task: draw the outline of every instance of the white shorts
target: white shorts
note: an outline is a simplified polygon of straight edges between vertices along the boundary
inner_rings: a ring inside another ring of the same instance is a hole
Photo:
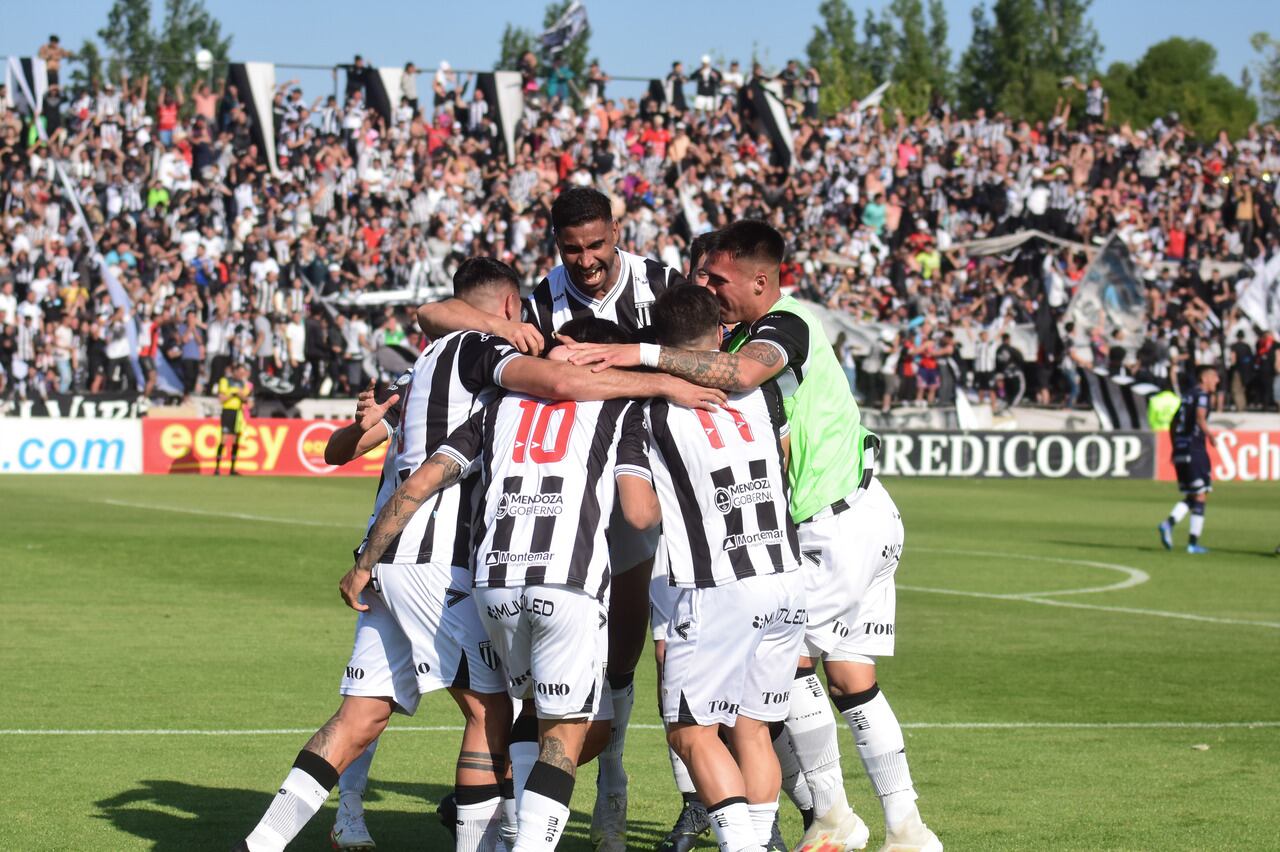
[[[661,531],[660,524],[646,531],[638,530],[629,524],[623,516],[620,501],[616,501],[606,533],[606,539],[609,550],[611,575],[619,575],[654,557],[657,549]]]
[[[694,110],[706,112],[713,111],[716,107],[716,97],[712,95],[695,95],[694,102]]]
[[[505,671],[481,623],[470,588],[471,572],[465,568],[431,563],[427,564],[378,564],[373,567],[370,583],[360,598],[370,609],[358,616],[352,655],[340,684],[340,694],[393,699],[398,712],[413,715],[421,694],[444,688],[457,688],[492,694],[504,691]]]
[[[506,588],[478,588],[474,590],[482,621],[508,672],[507,688],[512,698],[534,701],[538,718],[610,718],[598,712],[605,683],[608,637],[606,608],[586,591],[564,585],[541,585]]]
[[[842,661],[893,655],[896,620],[895,574],[902,551],[905,531],[897,507],[879,480],[873,478],[869,486],[844,498],[851,508],[834,515],[829,508],[797,526],[810,617],[806,634],[806,656]]]
[[[661,688],[662,715],[665,722],[704,725],[721,724],[733,726],[739,715],[766,722],[784,720],[788,714],[790,690],[804,642],[805,609],[803,579],[795,571],[747,578],[719,587],[699,589],[679,588],[665,638],[666,646]]]
[[[659,558],[656,558],[650,582],[650,616],[652,639],[656,641],[665,639],[667,625],[670,620],[680,588],[670,585],[667,572],[664,567],[666,560],[660,556],[665,541],[659,547]]]

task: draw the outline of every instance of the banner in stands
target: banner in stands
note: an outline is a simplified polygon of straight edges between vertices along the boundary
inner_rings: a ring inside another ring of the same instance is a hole
[[[237,459],[237,472],[249,475],[356,476],[379,474],[383,461],[385,444],[367,455],[341,467],[332,466],[324,462],[324,449],[331,434],[346,424],[342,421],[287,419],[249,418],[241,436]],[[152,474],[209,474],[213,472],[222,435],[219,419],[171,419],[147,418],[142,421],[142,472]],[[227,458],[223,459],[223,471],[227,471]]]
[[[139,417],[139,396],[135,393],[117,393],[103,393],[86,396],[81,394],[51,395],[46,399],[23,400],[16,403],[15,414],[20,417],[79,418],[102,419],[127,419]]]
[[[1280,431],[1235,431],[1221,430],[1209,449],[1212,478],[1218,481],[1280,481]],[[1158,435],[1156,478],[1163,481],[1175,481],[1177,477],[1171,458],[1171,448],[1168,433]]]
[[[140,422],[136,420],[109,421],[79,419],[31,418],[0,418],[0,473],[24,473],[45,474],[68,473],[107,473],[136,474],[142,472],[142,447]]]
[[[1156,442],[1154,434],[1138,432],[1079,433],[1071,432],[900,432],[882,436],[883,445],[877,472],[885,475],[941,477],[1020,478],[1153,478],[1156,468]]]

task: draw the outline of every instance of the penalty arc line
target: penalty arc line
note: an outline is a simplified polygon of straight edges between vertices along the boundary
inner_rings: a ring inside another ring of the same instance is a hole
[[[1280,729],[1280,721],[1274,720],[1231,722],[1181,722],[1177,721],[1129,722],[906,722],[901,725],[904,729],[927,730],[1203,730],[1230,729]],[[262,729],[0,729],[0,736],[25,737],[56,736],[203,736],[218,737],[241,736],[303,735],[315,733],[313,728],[266,728]],[[462,732],[463,726],[404,726],[387,727],[386,732]],[[662,725],[641,723],[628,726],[640,730],[665,730]]]

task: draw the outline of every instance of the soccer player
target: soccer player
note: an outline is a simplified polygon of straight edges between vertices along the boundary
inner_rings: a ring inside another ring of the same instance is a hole
[[[511,721],[503,673],[470,596],[471,533],[470,484],[438,493],[430,510],[413,517],[395,541],[384,542],[371,566],[373,586],[367,600],[355,606],[359,615],[353,652],[340,690],[344,697],[339,711],[304,748],[282,790],[246,843],[249,850],[282,849],[321,806],[341,773],[384,729],[393,711],[412,715],[423,692],[445,688],[457,701],[466,721],[457,772],[458,850],[473,850],[493,839]],[[393,453],[389,450],[374,514],[389,500],[397,485],[422,465],[426,453],[506,388],[575,397],[616,398],[669,394],[684,404],[715,405],[725,396],[670,377],[613,371],[609,375],[521,355],[503,339],[468,330],[439,338],[419,358],[398,402],[399,412],[378,431],[397,436]],[[454,278],[455,294],[479,311],[519,316],[518,276],[504,264],[488,258],[473,258],[461,264]],[[345,434],[335,456],[368,451],[379,438],[360,436],[353,451],[346,448],[353,436]],[[351,820],[339,821],[337,835],[361,835]],[[362,422],[371,432],[379,421]],[[363,782],[354,778],[352,788],[363,788]]]
[[[599,402],[555,401],[513,392],[478,412],[445,439],[431,458],[408,478],[382,510],[369,535],[369,545],[341,585],[350,603],[373,577],[372,570],[381,551],[396,541],[418,508],[477,465],[480,475],[476,538],[479,543],[473,559],[475,595],[488,634],[506,664],[510,696],[535,704],[539,731],[540,754],[523,786],[517,783],[519,818],[514,852],[555,849],[567,822],[578,759],[604,687],[610,578],[605,531],[615,500],[614,475],[645,461],[645,433],[638,406],[622,399]],[[628,514],[635,514],[627,489],[616,489]],[[615,326],[616,339],[626,339]]]
[[[600,367],[646,365],[729,392],[742,392],[773,378],[782,390],[791,436],[791,514],[798,527],[808,601],[807,650],[796,673],[787,725],[812,795],[815,818],[797,849],[863,848],[870,832],[849,806],[843,786],[834,720],[813,663],[822,658],[834,701],[852,731],[862,762],[882,804],[886,823],[886,849],[938,851],[943,846],[921,820],[906,759],[902,729],[876,681],[875,658],[893,654],[895,619],[894,575],[901,553],[903,537],[901,518],[886,490],[872,474],[876,438],[864,428],[841,367],[818,320],[794,299],[780,295],[778,277],[786,246],[782,236],[766,223],[744,219],[717,232],[703,262],[707,284],[719,302],[721,321],[736,326],[721,352],[694,352],[656,345],[606,346],[580,344],[570,362]]]
[[[1199,543],[1205,521],[1205,504],[1212,487],[1211,466],[1206,442],[1216,440],[1217,435],[1208,425],[1211,401],[1219,383],[1217,368],[1211,365],[1202,365],[1196,369],[1197,382],[1182,393],[1180,407],[1170,427],[1173,460],[1183,500],[1175,504],[1169,515],[1158,527],[1162,543],[1167,550],[1173,548],[1173,528],[1190,513],[1190,533],[1186,552],[1192,554],[1205,554],[1210,551]]]
[[[249,378],[249,366],[242,362],[232,368],[230,377],[224,376],[219,379],[217,387],[218,397],[222,405],[221,422],[221,438],[215,463],[214,476],[220,475],[220,467],[228,436],[230,436],[230,452],[229,475],[239,475],[235,469],[239,440],[245,425],[245,411],[250,408],[252,403],[253,385]]]
[[[555,332],[570,319],[595,316],[615,322],[632,337],[649,326],[651,305],[665,290],[687,283],[679,271],[660,262],[624,251],[617,246],[619,231],[608,196],[591,188],[573,188],[561,193],[552,204],[552,222],[562,263],[542,280],[524,305],[522,319],[487,316],[454,299],[420,306],[417,319],[426,333],[435,335],[461,329],[476,329],[503,336],[522,351],[536,354],[551,346]],[[634,700],[633,675],[643,649],[647,620],[644,612],[617,604],[618,609],[610,614],[609,680],[614,711],[614,726],[610,742],[600,757],[591,839],[598,852],[625,851],[627,782],[622,760],[626,732]],[[641,535],[618,514],[610,520],[608,538],[615,602],[641,599],[646,593],[657,543],[657,530]]]
[[[773,841],[781,774],[769,727],[786,719],[792,678],[803,643],[805,613],[798,538],[789,514],[783,442],[787,427],[777,386],[772,383],[731,396],[727,405],[715,413],[674,408],[662,400],[644,405],[644,421],[653,443],[645,469],[620,468],[620,488],[640,488],[642,496],[624,505],[629,521],[639,528],[663,521],[660,566],[666,575],[668,589],[656,588],[654,608],[668,611],[661,660],[660,704],[670,743],[689,771],[722,850],[762,850]],[[657,338],[664,347],[717,352],[721,342],[718,302],[707,289],[688,287],[665,292],[653,308]],[[726,727],[728,744],[720,739],[720,726]],[[643,485],[624,477],[641,477]],[[631,514],[638,505],[646,514]]]

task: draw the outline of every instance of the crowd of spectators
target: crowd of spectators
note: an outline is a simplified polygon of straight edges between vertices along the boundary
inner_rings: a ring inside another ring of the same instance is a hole
[[[1079,405],[1081,369],[1101,366],[1170,383],[1187,367],[1215,362],[1227,379],[1220,403],[1236,408],[1275,406],[1278,346],[1238,310],[1234,273],[1202,272],[1201,261],[1248,262],[1280,253],[1280,136],[1274,126],[1251,128],[1243,138],[1196,138],[1171,114],[1144,128],[1108,124],[1105,91],[1091,82],[1074,112],[1068,88],[1048,122],[995,114],[958,115],[941,99],[916,119],[856,100],[830,118],[819,118],[821,78],[791,61],[779,74],[715,67],[708,56],[689,74],[679,62],[645,98],[620,98],[597,63],[578,80],[567,67],[524,57],[526,101],[510,164],[495,115],[473,75],[408,66],[389,122],[366,104],[367,64],[360,58],[344,68],[345,93],[308,99],[293,80],[276,88],[272,110],[279,170],[273,176],[256,145],[244,93],[225,83],[153,91],[148,79],[126,77],[74,92],[50,85],[40,114],[46,142],[16,92],[0,93],[0,374],[5,397],[113,390],[158,391],[156,366],[162,353],[188,393],[206,393],[233,362],[248,362],[260,382],[292,395],[349,395],[385,367],[384,350],[414,351],[424,345],[408,304],[447,293],[453,267],[466,255],[487,254],[511,264],[530,286],[557,263],[548,212],[553,195],[565,185],[595,185],[614,196],[625,248],[683,268],[690,239],[739,217],[765,218],[789,238],[782,285],[884,331],[869,351],[840,343],[846,369],[862,398],[878,406],[948,402],[961,386],[994,403],[1012,394],[1007,378],[1017,373],[1029,403]],[[1113,233],[1126,243],[1147,294],[1146,332],[1140,339],[1063,323],[1063,311],[1099,242]],[[763,105],[752,82],[776,79],[795,131],[792,162],[752,117]],[[66,172],[105,263],[133,301],[131,318],[114,301],[54,171],[56,161]],[[1031,228],[1059,237],[988,257],[964,250],[963,243]],[[1006,335],[1018,323],[1035,323],[1037,346],[1015,346]],[[358,308],[372,293],[406,291],[399,304]],[[134,338],[141,358],[136,373],[129,360]]]

